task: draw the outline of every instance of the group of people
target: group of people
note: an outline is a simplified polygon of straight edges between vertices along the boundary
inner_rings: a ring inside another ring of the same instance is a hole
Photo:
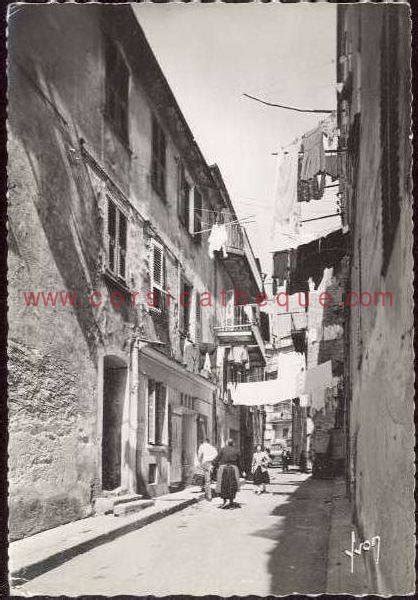
[[[222,498],[223,502],[220,508],[225,509],[231,508],[235,506],[234,501],[240,485],[240,472],[244,478],[246,475],[242,468],[239,450],[234,447],[234,443],[232,439],[228,440],[226,446],[219,451],[211,444],[209,439],[205,439],[198,449],[198,463],[203,475],[204,481],[201,489],[205,491],[205,496],[208,501],[212,500],[212,494],[211,483],[213,470],[217,469],[216,482],[216,494]],[[263,450],[261,445],[258,445],[253,455],[251,465],[251,472],[256,494],[261,494],[266,492],[266,485],[270,483],[270,478],[268,468],[271,463],[271,457],[268,452]],[[286,470],[288,470],[288,462],[286,462]]]

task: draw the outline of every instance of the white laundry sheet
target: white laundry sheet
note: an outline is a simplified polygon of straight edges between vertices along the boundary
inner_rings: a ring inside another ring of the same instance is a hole
[[[233,384],[229,384],[228,388],[234,405],[256,406],[265,405],[273,405],[298,397],[298,393],[294,381],[278,379],[264,381]]]

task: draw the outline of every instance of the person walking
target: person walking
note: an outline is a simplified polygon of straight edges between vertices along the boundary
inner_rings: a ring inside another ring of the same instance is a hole
[[[253,455],[252,464],[252,470],[254,485],[256,486],[255,493],[260,494],[266,492],[266,484],[270,483],[270,479],[268,471],[269,457],[267,453],[263,451],[261,445],[258,445]]]
[[[229,439],[226,446],[220,450],[216,462],[219,466],[217,474],[217,480],[216,493],[222,497],[223,503],[220,508],[225,509],[233,508],[235,505],[234,500],[239,488],[240,468],[240,454],[238,449],[234,447],[233,439]]]
[[[284,449],[282,457],[282,469],[283,473],[285,472],[289,472],[289,468],[288,468],[290,460],[290,454],[288,450],[286,449]]]
[[[211,501],[212,499],[211,478],[211,474],[213,467],[213,461],[217,458],[218,453],[215,447],[210,444],[209,438],[206,438],[203,443],[199,446],[198,453],[198,462],[203,472],[204,478],[204,483],[203,488],[205,495],[206,500]]]

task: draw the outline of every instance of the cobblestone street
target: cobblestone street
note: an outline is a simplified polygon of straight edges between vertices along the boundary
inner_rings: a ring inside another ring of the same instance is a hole
[[[249,483],[243,485],[237,497],[238,508],[231,510],[219,510],[221,502],[217,497],[211,503],[203,501],[185,510],[81,555],[14,590],[18,594],[68,595],[99,594],[167,595],[172,594],[202,595],[209,594],[225,596],[254,594],[258,595],[299,593],[320,593],[325,591],[330,509],[331,482],[313,479],[306,475],[294,472],[284,474],[272,469],[269,492],[258,497]]]

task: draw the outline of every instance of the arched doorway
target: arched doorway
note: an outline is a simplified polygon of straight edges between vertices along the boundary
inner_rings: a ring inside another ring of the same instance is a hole
[[[121,433],[127,382],[127,364],[121,359],[114,356],[104,356],[103,373],[103,422],[102,445],[102,489],[107,491],[115,489],[121,485],[121,460],[122,456],[121,439]]]

